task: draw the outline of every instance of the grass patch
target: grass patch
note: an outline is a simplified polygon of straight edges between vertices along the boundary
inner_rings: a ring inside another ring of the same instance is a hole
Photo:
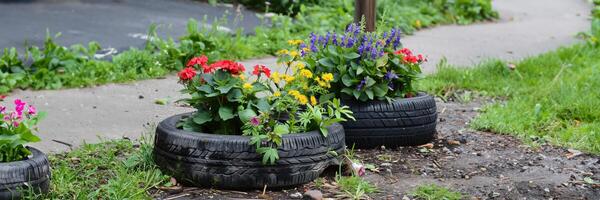
[[[335,180],[340,189],[344,194],[347,198],[358,200],[367,198],[369,194],[377,192],[377,187],[373,185],[369,182],[365,180],[358,176],[345,176],[337,175]]]
[[[498,61],[486,62],[471,69],[461,69],[445,66],[441,66],[436,74],[430,75],[421,82],[419,88],[443,96],[449,96],[458,90],[471,90],[487,96],[504,98],[508,101],[495,103],[487,106],[482,110],[482,114],[472,122],[471,126],[476,129],[504,134],[516,135],[531,144],[542,144],[548,142],[554,144],[583,150],[594,153],[600,153],[600,114],[597,110],[600,106],[600,53],[600,49],[587,45],[576,45],[522,60],[511,70],[509,63]]]
[[[433,184],[429,184],[431,185],[423,185],[416,188],[411,194],[414,197],[418,199],[427,200],[458,200],[462,199],[462,194],[457,192],[450,191],[449,189]]]
[[[27,199],[152,199],[148,191],[157,186],[169,183],[169,176],[163,175],[156,167],[151,157],[152,145],[147,142],[143,142],[139,145],[129,140],[114,140],[98,144],[86,144],[77,149],[67,153],[52,155],[48,156],[52,167],[52,178],[51,189],[47,195],[39,196],[31,196]]]

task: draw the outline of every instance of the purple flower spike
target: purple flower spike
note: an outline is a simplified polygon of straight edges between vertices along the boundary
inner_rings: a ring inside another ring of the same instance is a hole
[[[361,81],[359,85],[358,85],[356,89],[359,90],[361,90],[366,84],[366,78],[362,80]]]
[[[384,79],[386,80],[390,80],[397,79],[399,78],[397,74],[396,74],[392,71],[391,70],[389,71],[384,75]]]

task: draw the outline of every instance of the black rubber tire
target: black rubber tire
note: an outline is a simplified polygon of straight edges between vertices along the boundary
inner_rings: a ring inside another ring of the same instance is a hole
[[[436,103],[433,97],[423,93],[418,93],[417,97],[398,99],[390,103],[386,101],[376,101],[362,102],[349,98],[343,98],[343,104],[348,105],[354,113],[355,121],[350,121],[342,123],[344,127],[346,135],[346,142],[349,147],[362,148],[377,148],[381,146],[390,147],[422,145],[429,142],[435,138],[437,121],[437,116]]]
[[[0,199],[18,199],[22,198],[22,191],[31,191],[37,193],[44,193],[48,191],[51,177],[51,173],[47,157],[43,152],[31,147],[27,148],[32,152],[32,156],[26,160],[4,163],[0,163]]]
[[[261,189],[266,185],[270,188],[284,188],[309,182],[315,180],[327,167],[338,164],[337,155],[343,155],[345,148],[343,127],[338,123],[328,127],[329,133],[328,137],[323,137],[320,132],[314,131],[305,133],[291,134],[282,136],[282,144],[278,147],[279,157],[275,165],[265,165],[261,164],[262,156],[255,152],[256,147],[249,144],[251,138],[246,136],[209,134],[184,131],[175,127],[176,123],[185,116],[189,116],[189,113],[168,118],[158,125],[155,137],[154,156],[155,163],[165,172],[173,176],[179,181],[197,186],[222,188],[227,189]]]

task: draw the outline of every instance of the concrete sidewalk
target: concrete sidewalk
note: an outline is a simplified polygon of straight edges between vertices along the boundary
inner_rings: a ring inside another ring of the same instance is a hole
[[[430,62],[423,68],[428,73],[435,71],[435,66],[441,58],[446,57],[451,64],[468,65],[490,58],[498,58],[514,60],[549,51],[561,46],[576,42],[575,36],[578,32],[588,30],[589,22],[588,17],[591,7],[583,0],[502,0],[494,2],[495,8],[500,12],[502,19],[494,23],[484,23],[466,26],[442,26],[421,31],[403,39],[404,45],[428,56]],[[148,80],[127,84],[113,84],[91,88],[61,90],[57,91],[16,91],[7,98],[6,103],[11,103],[14,98],[21,98],[38,106],[40,110],[48,112],[48,117],[40,125],[42,142],[32,145],[47,151],[61,151],[69,148],[62,143],[77,145],[84,141],[90,143],[99,142],[98,136],[105,138],[138,137],[152,125],[169,116],[192,110],[180,107],[171,102],[182,97],[178,92],[181,88],[177,83],[176,77],[171,76],[165,79]],[[274,64],[273,58],[243,62],[248,68],[257,63]],[[153,102],[159,98],[168,98],[171,103],[164,105],[158,105]]]

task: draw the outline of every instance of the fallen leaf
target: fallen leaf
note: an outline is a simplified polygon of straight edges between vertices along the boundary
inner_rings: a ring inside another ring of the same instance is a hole
[[[575,157],[583,154],[582,152],[574,149],[570,149],[566,150],[569,152],[566,155],[567,158],[570,159],[574,158]]]
[[[177,185],[177,180],[173,177],[171,177],[170,181],[172,185]]]
[[[418,146],[418,147],[423,148],[432,149],[434,147],[433,143],[429,143],[422,145]]]
[[[460,141],[454,140],[449,140],[448,143],[450,145],[460,145],[461,144]]]
[[[155,100],[155,104],[162,105],[166,105],[168,102],[168,100],[163,98],[159,99],[157,99]]]

